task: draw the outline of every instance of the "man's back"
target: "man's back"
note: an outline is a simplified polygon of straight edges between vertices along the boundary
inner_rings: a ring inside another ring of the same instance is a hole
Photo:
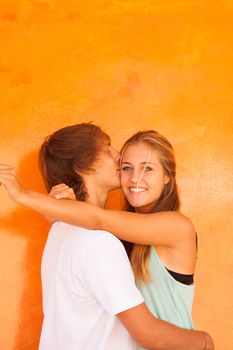
[[[40,350],[76,350],[80,349],[87,350],[112,350],[116,349],[127,350],[134,349],[135,345],[128,333],[117,318],[116,314],[135,306],[143,302],[142,298],[134,285],[134,279],[128,259],[121,242],[112,235],[103,231],[95,232],[65,224],[57,221],[51,228],[43,255],[42,268],[43,303],[44,319],[40,344]]]

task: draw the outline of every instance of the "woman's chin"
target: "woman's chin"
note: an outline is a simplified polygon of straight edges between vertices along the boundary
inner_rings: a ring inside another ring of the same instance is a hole
[[[136,209],[140,208],[142,205],[143,204],[138,201],[134,200],[130,200],[130,202],[128,199],[129,204]]]
[[[154,206],[154,203],[137,202],[133,201],[128,201],[130,205],[134,208],[136,212],[141,213],[150,213]]]

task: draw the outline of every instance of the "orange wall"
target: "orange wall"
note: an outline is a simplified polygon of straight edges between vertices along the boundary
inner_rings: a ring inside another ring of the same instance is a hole
[[[0,2],[0,86],[1,90],[0,121],[0,162],[7,162],[18,166],[19,175],[24,185],[37,190],[44,190],[37,166],[37,151],[44,137],[55,130],[66,125],[91,120],[100,125],[112,136],[113,143],[117,148],[136,130],[150,128],[157,129],[171,140],[176,150],[178,165],[178,180],[183,200],[183,211],[193,219],[199,236],[199,251],[196,282],[197,286],[194,309],[196,327],[209,331],[214,337],[217,350],[229,350],[233,348],[230,319],[232,319],[232,269],[232,228],[231,224],[232,196],[232,135],[233,129],[232,112],[233,70],[232,21],[233,3],[228,1],[121,0],[117,1],[99,0],[76,1],[72,0],[6,0]],[[0,188],[0,350],[33,350],[37,348],[42,318],[41,306],[40,261],[49,226],[41,216],[10,201]],[[116,206],[116,197],[112,195],[109,206]]]

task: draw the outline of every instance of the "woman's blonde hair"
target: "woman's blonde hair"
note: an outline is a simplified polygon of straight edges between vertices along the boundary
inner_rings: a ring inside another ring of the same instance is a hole
[[[126,149],[131,145],[142,143],[149,145],[151,149],[156,151],[165,175],[169,176],[169,182],[165,184],[160,196],[154,203],[153,208],[147,213],[151,213],[163,211],[177,211],[180,206],[180,201],[177,188],[176,179],[176,165],[173,147],[167,139],[156,131],[150,130],[146,131],[140,131],[135,134],[126,141],[121,150],[121,155],[123,156]],[[150,254],[151,246],[147,245],[135,244],[127,242],[124,242],[125,247],[130,258],[133,270],[137,281],[141,281],[146,282],[150,280],[148,268],[148,262]],[[128,211],[135,212],[135,208],[131,206],[129,202],[125,198],[125,209]]]

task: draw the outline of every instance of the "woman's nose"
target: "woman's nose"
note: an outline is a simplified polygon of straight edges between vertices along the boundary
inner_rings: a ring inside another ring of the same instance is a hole
[[[140,180],[140,175],[139,171],[138,171],[134,169],[131,173],[130,179],[131,183],[136,184],[138,184]]]

